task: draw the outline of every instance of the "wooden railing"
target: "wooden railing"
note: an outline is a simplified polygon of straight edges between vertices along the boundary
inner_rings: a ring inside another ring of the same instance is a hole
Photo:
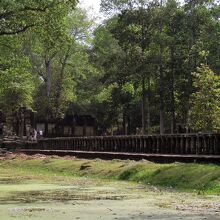
[[[181,134],[177,135],[159,135],[137,136],[108,136],[86,137],[75,137],[49,138],[41,139],[34,143],[28,142],[24,143],[24,149],[52,150],[95,151],[104,152],[124,152],[133,153],[156,154],[176,154],[183,155],[181,154],[204,155],[220,155],[220,134]]]

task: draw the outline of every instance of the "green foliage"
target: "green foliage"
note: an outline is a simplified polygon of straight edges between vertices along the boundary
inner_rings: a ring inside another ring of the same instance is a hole
[[[31,107],[33,100],[33,94],[35,86],[34,85],[34,78],[31,73],[30,68],[30,64],[28,58],[22,52],[22,47],[20,43],[20,38],[16,37],[5,38],[0,38],[0,52],[1,50],[0,62],[0,108],[7,112],[11,112],[17,109],[22,106]]]
[[[7,109],[15,109],[21,106],[33,107],[40,115],[50,117],[62,117],[67,111],[82,114],[90,114],[96,117],[101,135],[107,131],[130,134],[136,132],[137,128],[155,133],[159,131],[177,132],[179,124],[183,128],[190,122],[191,128],[202,131],[217,131],[219,127],[218,78],[220,66],[219,61],[220,37],[219,6],[216,1],[208,0],[201,0],[195,1],[187,0],[183,3],[177,0],[160,1],[156,0],[147,1],[143,0],[102,0],[101,6],[103,11],[109,16],[101,25],[94,27],[94,22],[86,16],[86,12],[76,6],[77,0],[23,0],[3,0],[0,4],[0,80],[0,108]],[[199,67],[199,75],[191,74],[204,62],[215,72],[215,77],[206,66]]]
[[[33,70],[37,74],[43,79],[35,97],[35,107],[39,114],[42,115],[49,114],[50,117],[63,117],[70,105],[72,103],[77,100],[76,88],[81,81],[86,79],[89,72],[93,70],[88,60],[88,54],[87,52],[88,46],[91,41],[91,33],[89,29],[94,24],[91,20],[87,18],[86,12],[78,8],[73,12],[66,14],[65,10],[61,13],[51,22],[46,22],[44,26],[32,35],[35,37],[33,43],[29,45],[29,49],[30,57],[32,57],[32,65],[38,67]],[[45,21],[48,19],[46,16]]]
[[[160,1],[151,1],[107,0],[103,0],[101,5],[104,13],[109,14],[113,13],[112,17],[104,22],[102,26],[97,28],[95,32],[94,49],[94,62],[101,74],[100,81],[101,94],[105,93],[109,99],[105,104],[118,116],[114,119],[120,130],[123,125],[119,122],[123,118],[123,123],[126,124],[126,120],[130,122],[133,133],[137,127],[143,126],[143,121],[148,123],[148,131],[158,132],[158,125],[160,124],[160,131],[177,132],[179,126],[185,130],[190,116],[190,97],[194,93],[193,76],[191,75],[201,63],[205,63],[216,72],[217,76],[219,73],[218,51],[219,45],[219,18],[216,13],[219,7],[212,1],[186,1],[182,5],[178,0]],[[132,94],[128,99],[124,99],[124,85],[132,85]],[[107,90],[116,83],[118,86],[118,90]],[[210,131],[210,128],[204,127],[203,131]],[[196,126],[191,124],[193,130]]]
[[[42,19],[45,15],[49,20],[52,24],[56,19],[58,14],[62,14],[64,10],[70,10],[74,8],[76,4],[76,0],[68,0],[64,1],[56,0],[3,0],[0,4],[0,27],[1,25],[0,35],[11,35],[23,32],[33,27],[38,28],[44,23],[44,19]]]
[[[197,68],[197,72],[193,73],[194,80],[193,85],[196,91],[192,94],[191,98],[190,121],[191,127],[197,130],[202,131],[219,131],[220,127],[220,76],[214,74],[212,70],[206,65],[200,65],[202,66]]]
[[[88,49],[91,43],[91,29],[93,25],[93,21],[88,18],[85,11],[79,8],[75,8],[77,1],[73,0],[62,1],[58,0],[40,1],[25,0],[25,1],[16,0],[14,1],[4,1],[0,3],[0,44],[1,48],[0,65],[1,70],[0,99],[0,107],[5,111],[9,110],[8,106],[10,107],[10,111],[21,106],[33,107],[41,116],[54,117],[62,117],[69,107],[77,98],[80,99],[79,94],[76,90],[80,83],[88,78],[88,76],[96,71],[89,61]]]
[[[5,110],[6,111],[15,110],[22,106],[31,107],[33,101],[32,96],[34,89],[34,85],[33,78],[30,72],[29,72],[24,68],[19,68],[14,67],[5,71],[1,71],[0,79],[3,84],[2,87],[0,97],[0,103],[1,109]]]

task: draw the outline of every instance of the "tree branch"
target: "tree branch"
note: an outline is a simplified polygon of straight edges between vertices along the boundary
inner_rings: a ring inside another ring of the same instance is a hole
[[[30,24],[32,25],[28,25],[21,28],[22,29],[15,30],[3,31],[5,30],[0,31],[0,36],[5,35],[12,35],[17,34],[23,32],[24,32],[28,29],[34,26],[34,24]]]
[[[26,6],[23,8],[18,9],[17,11],[15,10],[8,11],[1,13],[0,14],[0,19],[3,19],[7,17],[16,13],[28,11],[30,11],[45,12],[46,10],[47,9],[53,7],[60,4],[61,2],[62,4],[62,1],[58,1],[56,4],[54,0],[52,3],[45,6],[43,8],[39,7],[34,7]]]

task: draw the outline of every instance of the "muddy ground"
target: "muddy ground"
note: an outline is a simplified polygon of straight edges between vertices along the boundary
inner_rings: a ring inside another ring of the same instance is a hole
[[[178,219],[206,219],[215,220],[220,219],[220,197],[209,195],[199,195],[192,193],[185,193],[177,192],[172,189],[160,189],[156,187],[144,185],[136,183],[120,181],[112,181],[79,177],[68,177],[56,175],[46,176],[37,174],[16,169],[12,169],[5,166],[0,168],[0,220],[13,220],[11,219],[23,220],[27,219],[34,220],[60,220],[84,219],[89,220],[102,219],[106,220],[111,219],[169,219],[173,220]]]

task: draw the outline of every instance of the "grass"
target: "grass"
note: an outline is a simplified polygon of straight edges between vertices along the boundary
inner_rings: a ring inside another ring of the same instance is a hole
[[[182,191],[188,191],[190,192],[195,191],[199,194],[209,194],[220,195],[220,166],[211,164],[198,164],[194,163],[188,164],[179,163],[169,164],[156,164],[145,161],[137,162],[127,160],[127,161],[116,160],[108,161],[98,160],[100,159],[92,160],[68,159],[56,157],[49,157],[45,159],[24,159],[17,157],[12,160],[0,160],[0,170],[1,174],[4,170],[9,170],[14,173],[18,172],[22,173],[23,172],[35,175],[41,175],[49,177],[51,176],[61,176],[72,177],[77,176],[106,179],[109,180],[115,180],[134,181],[161,187],[170,188]]]
[[[220,194],[220,167],[216,165],[189,164],[170,164],[166,165],[161,165],[156,167],[154,166],[136,165],[125,170],[119,175],[119,179],[137,181],[153,185],[172,188],[185,191],[196,191],[199,193]]]

